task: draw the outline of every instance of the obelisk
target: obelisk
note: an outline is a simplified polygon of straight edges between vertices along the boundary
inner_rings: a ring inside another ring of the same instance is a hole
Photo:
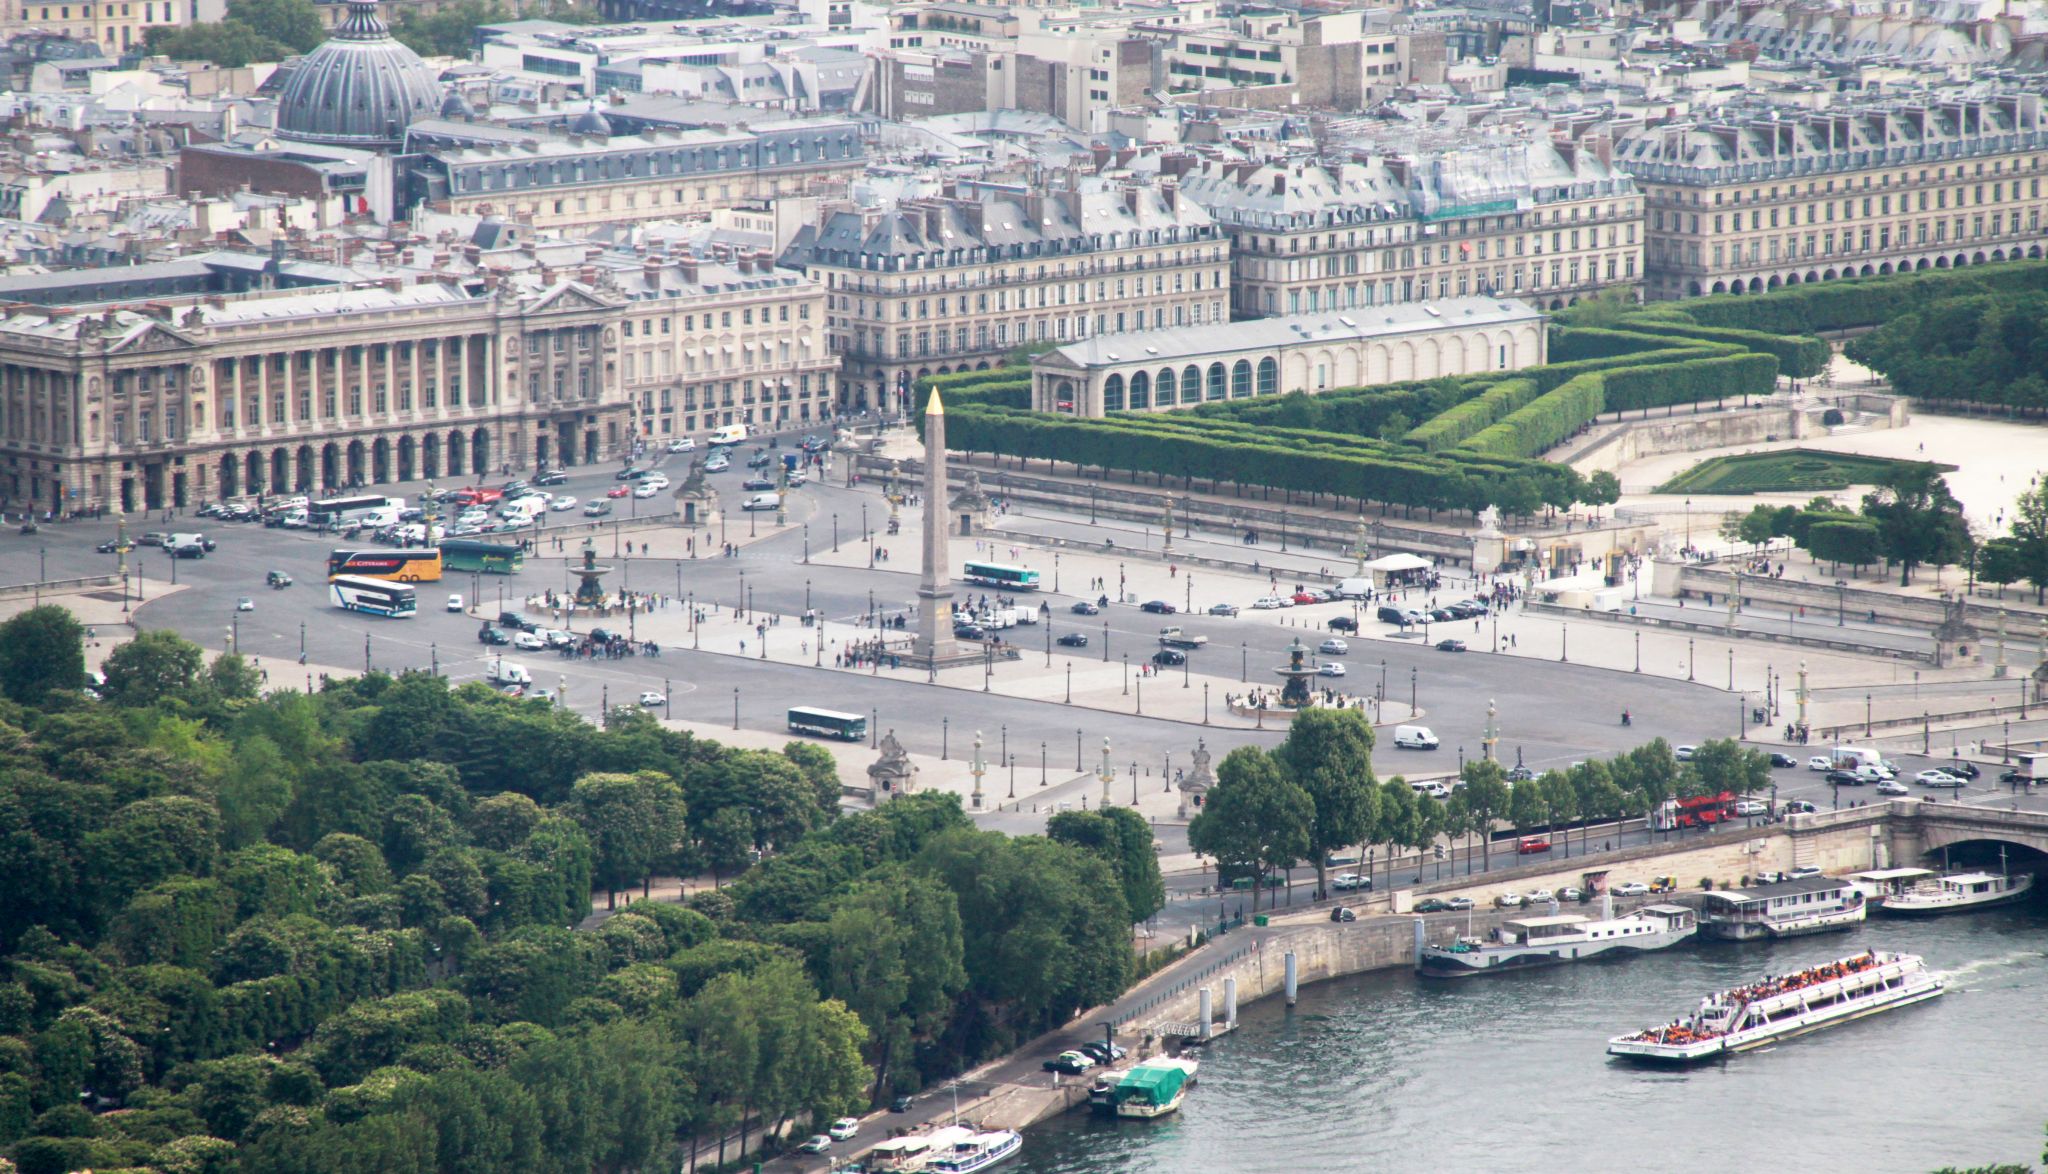
[[[935,669],[956,657],[957,650],[952,627],[949,558],[946,526],[949,496],[944,410],[939,390],[935,387],[931,392],[924,418],[925,463],[923,497],[923,570],[918,592],[920,603],[916,642],[912,656],[922,665]]]

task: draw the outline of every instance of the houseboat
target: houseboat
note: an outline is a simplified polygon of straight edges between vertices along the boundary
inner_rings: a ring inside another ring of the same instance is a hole
[[[1766,976],[1753,984],[1707,996],[1696,1011],[1665,1024],[1608,1041],[1608,1054],[1633,1063],[1687,1065],[1745,1051],[1880,1012],[1933,999],[1945,992],[1944,980],[1928,970],[1919,956],[1876,951],[1866,952],[1783,976]]]
[[[2035,878],[2031,873],[2008,874],[1977,871],[1943,875],[1887,898],[1879,911],[1888,915],[1909,916],[1971,911],[2023,900],[2034,886]]]
[[[1708,936],[1728,940],[1748,940],[1797,936],[1849,928],[1866,920],[1867,903],[1862,892],[1845,879],[1817,875],[1744,889],[1705,892],[1700,917],[1701,932]]]
[[[1447,945],[1426,945],[1418,952],[1416,970],[1424,976],[1452,978],[1572,962],[1616,952],[1624,954],[1660,950],[1693,937],[1698,928],[1694,911],[1681,905],[1648,905],[1622,917],[1596,920],[1570,914],[1509,919],[1498,926],[1489,937],[1461,937]]]
[[[1884,903],[1898,894],[1909,890],[1938,876],[1935,870],[1913,867],[1868,870],[1847,874],[1845,879],[1863,895],[1867,905],[1874,909],[1881,908]]]
[[[977,1174],[1015,1156],[1021,1149],[1021,1135],[1013,1130],[995,1130],[983,1132],[970,1132],[969,1136],[956,1140],[941,1153],[935,1148],[924,1169],[942,1174]]]
[[[1091,1089],[1091,1102],[1097,1111],[1125,1118],[1151,1119],[1177,1111],[1194,1081],[1198,1065],[1195,1060],[1161,1057],[1141,1062],[1126,1071],[1105,1073]]]

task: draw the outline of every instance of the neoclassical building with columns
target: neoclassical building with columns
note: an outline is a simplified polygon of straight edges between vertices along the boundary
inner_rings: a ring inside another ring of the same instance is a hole
[[[427,478],[459,482],[503,471],[608,459],[625,440],[630,419],[616,364],[623,297],[593,269],[469,283],[435,280],[166,299],[122,306],[54,307],[16,305],[0,314],[0,499],[17,508],[58,510],[163,508],[266,493],[317,492]]]
[[[1032,403],[1035,410],[1098,417],[1114,412],[1166,410],[1201,403],[1351,387],[1536,366],[1546,362],[1545,314],[1514,299],[1466,297],[1184,328],[1101,335],[1045,353],[1033,359]]]

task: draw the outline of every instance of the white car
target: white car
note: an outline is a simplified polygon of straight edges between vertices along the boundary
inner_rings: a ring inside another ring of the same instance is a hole
[[[813,1154],[822,1154],[828,1152],[832,1144],[832,1139],[823,1133],[811,1136],[798,1147],[802,1152]]]
[[[694,450],[696,446],[694,438],[684,437],[670,440],[666,447],[669,453],[680,453]]]
[[[542,651],[546,649],[546,644],[542,637],[533,632],[521,631],[514,635],[511,646],[524,651]]]
[[[1346,891],[1360,888],[1364,882],[1358,873],[1345,872],[1338,874],[1331,879],[1331,889],[1341,891]]]
[[[1642,882],[1627,882],[1614,887],[1613,894],[1620,896],[1648,896],[1651,891],[1648,885]]]
[[[239,612],[252,612],[256,609],[252,599],[248,597],[240,597],[237,602],[236,609]]]
[[[659,487],[643,481],[633,489],[632,496],[636,499],[649,499],[655,497],[659,491]]]
[[[1547,888],[1536,888],[1529,891],[1526,895],[1526,901],[1530,904],[1543,904],[1557,900],[1555,893]]]
[[[658,489],[669,487],[671,483],[667,475],[657,472],[651,472],[640,481],[644,485],[651,485]]]
[[[550,510],[558,512],[568,511],[577,507],[579,503],[577,497],[566,495],[561,495],[552,499],[549,506]]]
[[[1807,766],[1810,771],[1825,773],[1830,770],[1834,769],[1832,759],[1828,756],[1822,755],[1810,757],[1807,762]]]
[[[1583,891],[1577,886],[1564,886],[1557,891],[1557,899],[1561,902],[1577,902],[1583,900]]]
[[[1916,782],[1924,787],[1961,789],[1966,786],[1966,781],[1943,770],[1937,769],[1930,769],[1918,773],[1915,777]]]
[[[1317,670],[1319,676],[1336,678],[1346,676],[1346,667],[1340,662],[1331,661],[1322,663]]]
[[[644,707],[659,707],[667,703],[665,695],[657,691],[644,691],[639,696],[639,704]]]
[[[1739,816],[1757,816],[1767,814],[1767,804],[1754,800],[1743,800],[1736,803],[1734,807],[1735,814]]]
[[[1319,654],[1332,655],[1341,655],[1348,654],[1348,643],[1341,639],[1333,637],[1322,641],[1318,648]]]
[[[1495,906],[1505,908],[1520,907],[1525,903],[1522,894],[1510,891],[1498,895],[1494,900]]]
[[[449,594],[446,604],[446,611],[453,613],[458,613],[464,610],[464,599],[460,593]]]
[[[1251,606],[1256,610],[1272,610],[1284,608],[1290,606],[1290,602],[1279,597],[1270,595],[1255,599]]]
[[[852,1139],[857,1135],[859,1127],[859,1120],[851,1117],[842,1117],[834,1121],[828,1129],[828,1136],[835,1141],[844,1141]]]
[[[1692,745],[1680,745],[1674,748],[1674,756],[1677,761],[1684,762],[1693,760],[1698,748]]]
[[[1881,795],[1905,795],[1910,794],[1910,789],[1903,784],[1891,779],[1887,779],[1877,783],[1876,788],[1877,793]]]

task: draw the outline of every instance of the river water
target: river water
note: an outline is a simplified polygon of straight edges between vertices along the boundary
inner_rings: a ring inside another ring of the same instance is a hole
[[[1423,982],[1405,971],[1387,971],[1306,987],[1291,1012],[1276,997],[1242,1009],[1239,1030],[1213,1044],[1181,1113],[1159,1122],[1116,1122],[1077,1112],[1029,1131],[1015,1174],[1465,1170],[1501,1172],[1624,1171],[1635,1174],[1768,1170],[1813,1174],[1932,1171],[1942,1166],[2041,1161],[2048,1085],[2048,910],[2037,904],[1929,920],[1875,919],[1851,932],[1756,944],[1699,942],[1649,956],[1449,982]],[[1606,1038],[1672,1019],[1712,991],[1868,947],[1919,953],[1951,980],[1945,997],[1689,1071],[1642,1070],[1605,1058]]]

